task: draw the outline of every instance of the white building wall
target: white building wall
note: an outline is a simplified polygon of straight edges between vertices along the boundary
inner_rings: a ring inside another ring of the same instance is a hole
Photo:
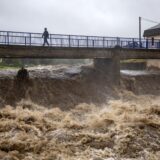
[[[147,39],[151,39],[154,38],[155,40],[157,40],[155,39],[160,40],[160,35],[157,36],[147,37]]]
[[[160,35],[156,36],[146,37],[144,38],[149,40],[148,47],[149,48],[156,49],[160,47]],[[152,38],[154,38],[154,45],[152,45]]]

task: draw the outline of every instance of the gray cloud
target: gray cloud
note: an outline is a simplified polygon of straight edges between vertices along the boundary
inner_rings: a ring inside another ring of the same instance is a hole
[[[47,27],[51,33],[74,34],[92,35],[113,36],[136,37],[138,36],[138,17],[140,16],[159,21],[159,12],[160,0],[133,0],[135,1],[127,0],[111,0],[113,1],[105,0],[0,0],[0,29],[3,30],[26,31],[33,32],[42,32],[44,27]],[[142,25],[144,29],[148,28],[156,24],[154,24],[143,21]]]

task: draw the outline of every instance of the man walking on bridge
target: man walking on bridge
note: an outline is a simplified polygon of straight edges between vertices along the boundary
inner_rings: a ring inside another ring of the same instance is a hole
[[[43,39],[44,37],[44,41],[43,46],[45,46],[46,42],[49,47],[49,44],[47,39],[49,38],[49,34],[47,30],[47,27],[46,29],[45,27],[44,32],[42,36]]]

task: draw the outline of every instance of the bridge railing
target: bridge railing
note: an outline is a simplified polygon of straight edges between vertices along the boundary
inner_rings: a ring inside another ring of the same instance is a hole
[[[141,48],[145,48],[149,49],[152,48],[156,49],[160,49],[160,40],[150,40],[143,39],[142,38],[141,43],[138,38],[133,38],[113,37],[109,37],[91,36],[71,35],[54,34],[50,34],[49,37],[48,41],[50,46],[53,47],[78,47],[97,48],[113,48],[118,45],[119,46],[123,48],[137,48],[137,49]],[[0,31],[0,44],[7,45],[15,45],[34,46],[42,46],[43,42],[42,33],[38,33],[20,32],[4,31]]]

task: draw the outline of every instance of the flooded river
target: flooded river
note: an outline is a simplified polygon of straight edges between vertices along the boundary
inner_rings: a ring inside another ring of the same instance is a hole
[[[14,78],[17,72],[16,70],[0,71],[0,95],[1,99],[0,120],[0,159],[5,160],[159,160],[160,156],[160,90],[159,85],[160,79],[158,71],[155,73],[147,71],[121,71],[121,86],[116,88],[103,77],[101,78],[95,77],[94,73],[89,73],[90,68],[84,71],[83,67],[79,66],[59,66],[53,67],[51,66],[45,67],[40,66],[35,68],[28,68],[31,80],[26,88],[16,84]]]

